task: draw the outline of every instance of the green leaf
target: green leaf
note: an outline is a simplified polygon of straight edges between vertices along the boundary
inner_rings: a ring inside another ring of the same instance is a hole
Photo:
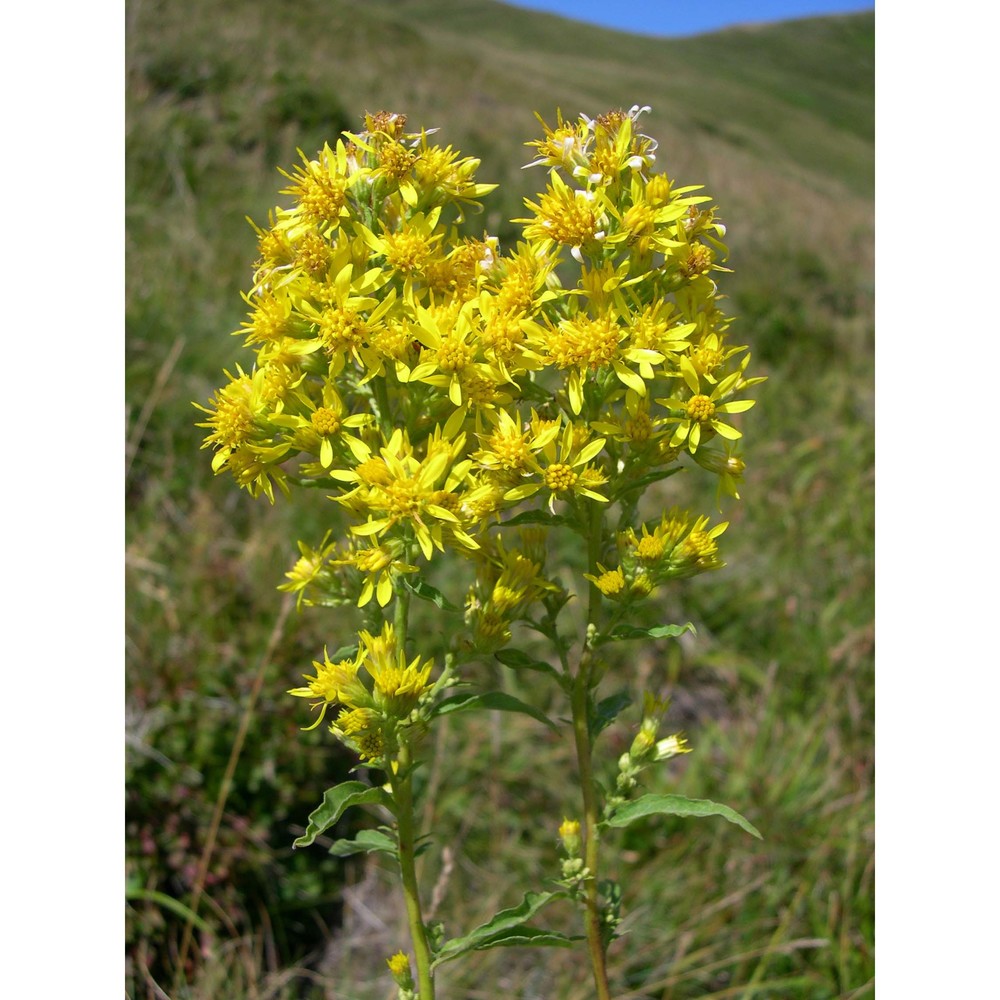
[[[616,626],[609,632],[598,637],[596,645],[604,644],[611,641],[628,640],[642,638],[655,638],[676,637],[688,631],[695,633],[695,627],[689,622],[683,625],[667,625],[648,627],[642,627],[629,624],[620,624]]]
[[[481,951],[497,947],[522,946],[538,946],[571,947],[581,937],[570,937],[555,931],[527,926],[513,928],[491,937],[481,944],[476,946],[475,950]]]
[[[564,896],[563,892],[555,893],[548,892],[538,893],[528,892],[517,906],[499,912],[492,918],[463,937],[448,940],[439,951],[432,964],[432,968],[444,962],[452,960],[470,951],[507,944],[520,943],[512,940],[512,936],[521,935],[527,938],[539,933],[533,929],[525,927],[526,922],[552,900]]]
[[[335,841],[328,853],[340,857],[346,857],[361,853],[383,852],[397,857],[397,844],[395,838],[381,830],[370,829],[360,831],[354,840],[343,839]]]
[[[529,510],[518,514],[500,523],[500,527],[516,526],[527,524],[539,524],[549,526],[558,526],[571,523],[570,519],[563,515],[556,515],[544,510]]]
[[[469,693],[455,694],[444,699],[431,710],[431,716],[444,715],[467,710],[486,709],[519,713],[527,715],[554,729],[558,728],[546,715],[530,705],[506,693],[493,691],[479,694]]]
[[[613,499],[617,499],[629,493],[644,489],[648,486],[682,471],[681,467],[676,466],[669,468],[656,470],[628,482],[622,487],[613,492]]]
[[[528,669],[551,674],[561,681],[564,677],[552,664],[536,659],[517,649],[501,649],[494,654],[499,661],[505,665],[517,669]]]
[[[691,799],[683,796],[667,794],[646,794],[635,800],[621,805],[603,824],[607,826],[622,828],[645,816],[660,814],[701,817],[717,815],[740,827],[758,839],[763,839],[758,830],[746,819],[730,807],[703,799]]]
[[[334,825],[349,807],[364,804],[378,804],[392,810],[393,802],[388,793],[380,787],[372,787],[358,781],[348,781],[327,790],[321,805],[310,814],[307,828],[304,834],[294,841],[293,847],[301,847],[311,845],[318,836]]]
[[[333,654],[329,658],[332,663],[336,663],[344,659],[353,660],[357,655],[359,647],[356,643],[352,645],[342,646],[335,650]]]
[[[418,597],[436,605],[440,609],[459,613],[462,609],[447,599],[443,593],[421,577],[413,578],[407,574],[403,580],[408,589]]]
[[[591,738],[596,737],[599,733],[613,722],[620,712],[631,704],[632,698],[627,690],[622,690],[603,699],[596,705],[590,721],[590,730]]]
[[[548,618],[540,622],[529,619],[524,620],[525,624],[533,630],[543,635],[565,651],[567,644],[559,635],[555,624],[552,620]]]

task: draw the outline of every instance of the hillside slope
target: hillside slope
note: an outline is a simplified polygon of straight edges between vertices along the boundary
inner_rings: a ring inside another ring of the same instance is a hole
[[[199,289],[199,300],[239,309],[237,261],[249,259],[253,238],[243,216],[263,217],[276,199],[276,166],[295,163],[297,146],[309,153],[343,128],[355,126],[362,111],[386,108],[406,113],[412,123],[441,128],[444,140],[483,159],[482,179],[502,182],[508,195],[492,201],[484,223],[502,236],[514,235],[506,220],[520,213],[520,198],[539,185],[539,172],[521,171],[525,141],[538,133],[535,111],[551,122],[560,107],[569,116],[639,103],[653,106],[645,127],[661,141],[661,166],[680,180],[705,182],[731,224],[734,251],[761,252],[752,233],[782,234],[815,257],[843,285],[840,262],[858,261],[862,284],[871,259],[871,199],[873,183],[873,15],[814,19],[676,40],[631,36],[482,0],[372,0],[364,4],[307,0],[291,5],[244,0],[205,4],[179,0],[169,4],[131,4],[128,11],[127,189],[129,234],[129,306],[136,317],[150,307],[172,323],[179,319],[148,274],[168,266]]]

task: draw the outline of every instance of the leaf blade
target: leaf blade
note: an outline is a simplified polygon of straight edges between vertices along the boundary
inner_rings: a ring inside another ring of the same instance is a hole
[[[467,935],[447,941],[435,956],[432,967],[454,959],[470,951],[512,942],[505,939],[515,932],[521,933],[528,932],[528,936],[537,931],[525,927],[526,922],[551,901],[564,895],[564,893],[543,892],[539,893],[527,892],[520,903],[513,907],[498,912],[490,920],[474,929]]]
[[[432,716],[452,714],[456,712],[479,709],[487,709],[525,714],[556,730],[556,725],[541,711],[513,696],[502,692],[494,691],[481,693],[461,693],[449,696],[437,704],[431,712]]]
[[[387,853],[394,857],[398,856],[398,849],[395,839],[383,831],[370,829],[359,831],[354,840],[344,839],[335,841],[329,850],[330,854],[339,857],[346,857],[361,853],[368,854],[378,852]]]
[[[603,825],[616,828],[624,828],[637,820],[650,815],[674,815],[684,817],[702,817],[718,815],[759,839],[764,839],[759,831],[739,813],[727,806],[705,799],[694,799],[672,794],[646,794],[617,808],[610,817],[603,821]]]
[[[616,626],[609,632],[598,637],[596,641],[597,646],[609,642],[645,638],[675,638],[689,631],[695,634],[695,626],[689,622],[682,625],[665,625],[645,627],[623,623]]]
[[[606,697],[596,704],[590,719],[590,734],[592,739],[614,722],[618,715],[633,702],[631,696],[627,690],[622,690]]]
[[[442,592],[421,577],[412,578],[406,574],[403,579],[404,584],[414,595],[437,606],[439,609],[454,612],[461,612],[462,609],[449,600]]]
[[[533,657],[519,649],[511,648],[505,648],[494,653],[496,659],[506,666],[516,669],[527,669],[550,674],[561,680],[563,675],[551,664]]]
[[[336,823],[346,810],[352,806],[366,804],[376,804],[384,806],[391,811],[393,806],[392,799],[383,788],[370,786],[358,781],[348,781],[327,790],[324,795],[323,801],[310,815],[305,833],[293,842],[293,847],[309,846],[324,832]]]

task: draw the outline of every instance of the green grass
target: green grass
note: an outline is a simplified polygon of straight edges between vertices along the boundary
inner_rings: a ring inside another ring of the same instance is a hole
[[[683,183],[704,182],[729,226],[734,275],[724,275],[740,333],[769,379],[747,421],[745,501],[730,513],[726,569],[664,595],[662,618],[697,623],[698,638],[631,649],[620,676],[636,695],[646,683],[675,696],[670,717],[697,748],[655,788],[731,803],[763,831],[762,844],[715,819],[637,824],[622,839],[627,935],[613,950],[617,995],[675,1000],[710,997],[839,998],[873,996],[873,558],[872,15],[817,19],[678,40],[633,37],[491,3],[370,0],[363,4],[303,0],[295,5],[179,2],[127,5],[127,665],[127,868],[136,891],[127,910],[128,992],[145,998],[174,977],[183,917],[157,893],[186,906],[230,751],[281,602],[275,588],[293,558],[295,538],[318,540],[329,525],[329,502],[267,505],[212,477],[191,400],[204,401],[241,354],[235,337],[256,242],[244,216],[265,220],[288,166],[370,110],[397,109],[483,162],[479,175],[506,188],[474,223],[511,241],[520,198],[542,184],[541,172],[521,171],[535,118],[649,103],[645,129],[660,140],[659,165]],[[289,848],[321,794],[351,765],[320,732],[301,733],[299,706],[284,695],[328,642],[336,647],[353,623],[321,608],[292,615],[270,660],[222,819],[200,915],[211,928],[183,976],[193,997],[387,996],[383,959],[406,940],[391,874],[376,865]],[[514,902],[509,887],[556,863],[554,829],[572,809],[569,747],[539,732],[537,724],[455,717],[441,730],[426,777],[440,789],[435,824],[452,834],[427,854],[425,875],[439,890],[438,916],[457,931]],[[479,954],[443,979],[442,996],[589,997],[577,955],[514,950]],[[674,476],[661,500],[698,499],[694,484]],[[612,761],[629,739],[623,724],[603,735]],[[572,927],[572,914],[553,908],[549,923]],[[501,676],[514,691],[532,679]]]

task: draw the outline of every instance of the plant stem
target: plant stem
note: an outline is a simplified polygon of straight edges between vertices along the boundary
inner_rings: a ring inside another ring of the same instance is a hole
[[[399,866],[416,966],[420,1000],[434,1000],[434,988],[431,970],[431,956],[422,912],[415,864],[416,830],[412,783],[412,761],[410,745],[405,734],[389,777],[396,808]],[[405,651],[410,601],[410,593],[401,580],[397,580],[395,594],[394,630],[399,648]],[[407,544],[405,555],[408,560],[410,546]]]
[[[397,813],[398,848],[400,872],[416,965],[420,1000],[434,1000],[434,988],[431,970],[431,957],[421,907],[415,865],[415,827],[412,788],[412,772],[409,746],[402,743],[397,759],[398,768],[390,777]]]
[[[585,884],[585,928],[598,1000],[610,1000],[605,947],[598,896],[599,868],[599,802],[593,773],[590,716],[593,659],[590,630],[597,627],[602,596],[600,590],[591,581],[588,605],[588,635],[573,686],[571,702],[575,743],[583,802],[584,861],[590,876]],[[588,538],[588,573],[596,574],[603,541],[604,516],[597,504],[591,504]]]
[[[579,671],[574,683],[572,701],[574,733],[579,773],[583,800],[584,828],[584,862],[590,875],[585,884],[585,928],[598,1000],[610,1000],[605,951],[601,928],[601,916],[598,898],[599,837],[597,828],[598,808],[592,765],[592,750],[588,722],[588,687],[590,654],[587,650],[581,659]]]

